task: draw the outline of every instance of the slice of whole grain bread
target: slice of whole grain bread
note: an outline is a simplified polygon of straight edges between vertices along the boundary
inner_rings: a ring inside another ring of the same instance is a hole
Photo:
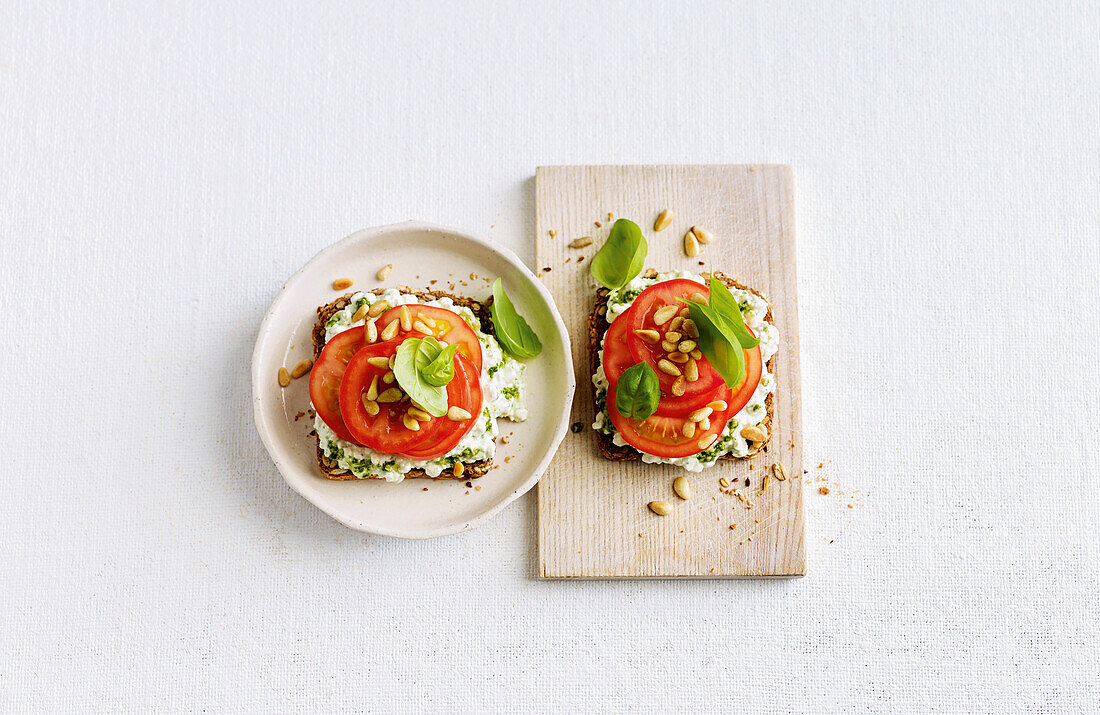
[[[595,306],[588,319],[588,350],[590,367],[589,373],[594,375],[599,363],[601,342],[609,326],[606,316],[606,307],[609,290],[600,287],[597,291]],[[614,444],[612,435],[596,432],[598,448],[604,458],[614,461],[641,461],[643,455],[631,446],[621,446]],[[772,438],[771,429],[775,408],[774,402],[775,392],[767,394],[765,401],[767,415],[761,423],[767,434],[765,442],[755,443],[755,448],[742,458],[727,454],[719,458],[726,460],[748,459],[767,449],[767,442]],[[721,272],[715,271],[715,276],[730,288],[736,288],[748,291],[767,301],[766,297],[759,291],[744,285]],[[775,373],[775,355],[767,363],[768,372]],[[593,382],[592,387],[593,403],[595,406],[598,390]],[[772,321],[772,313],[770,303],[764,320]],[[645,272],[645,277],[652,277],[657,273],[653,268]]]
[[[414,295],[421,301],[437,300],[445,297],[449,298],[457,305],[469,308],[481,320],[481,330],[490,335],[495,334],[488,306],[492,299],[484,303],[438,290],[426,291],[413,290],[407,286],[401,286],[396,289],[403,293]],[[332,315],[346,307],[350,302],[353,294],[349,293],[317,309],[318,319],[313,328],[312,333],[315,360],[319,357],[325,345],[325,325]],[[420,468],[413,469],[404,474],[404,478],[419,478],[471,480],[482,477],[492,466],[492,459],[464,462],[461,475],[455,475],[453,468],[445,471],[436,477],[430,477]],[[331,480],[385,479],[381,476],[359,477],[342,468],[323,453],[318,436],[317,441],[317,462],[323,476]],[[375,289],[371,292],[377,293],[386,289]]]

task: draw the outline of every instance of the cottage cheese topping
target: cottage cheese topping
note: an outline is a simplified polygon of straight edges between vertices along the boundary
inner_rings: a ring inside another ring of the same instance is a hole
[[[448,297],[424,302],[414,295],[401,293],[395,289],[388,289],[381,293],[356,293],[345,308],[333,314],[325,326],[326,342],[339,333],[365,323],[351,319],[361,306],[384,300],[392,306],[415,303],[440,307],[457,313],[475,332],[482,346],[483,360],[481,383],[483,398],[482,412],[475,425],[447,455],[431,460],[412,460],[353,444],[339,437],[317,416],[314,421],[321,448],[327,457],[359,478],[378,476],[394,482],[403,480],[405,473],[416,468],[422,468],[428,476],[435,477],[458,461],[469,462],[492,458],[495,452],[498,429],[495,418],[523,421],[527,418],[525,372],[526,366],[504,354],[495,338],[481,331],[480,319],[469,309],[456,304]]]
[[[673,464],[693,472],[700,472],[705,467],[711,466],[723,455],[729,454],[739,457],[747,455],[750,449],[749,443],[739,432],[746,426],[760,424],[767,416],[765,398],[775,390],[775,378],[768,370],[767,363],[778,350],[778,332],[774,325],[764,320],[768,310],[767,301],[749,291],[731,287],[731,292],[738,301],[745,322],[760,339],[761,357],[763,364],[760,384],[744,408],[730,420],[716,442],[709,449],[694,455],[678,458],[665,458],[640,451],[644,462]],[[676,279],[688,279],[706,285],[705,277],[686,271],[660,273],[653,277],[638,276],[622,288],[610,292],[607,301],[607,318],[610,323],[629,308],[640,293],[650,285]],[[597,389],[596,412],[593,429],[612,436],[614,445],[635,447],[626,443],[615,429],[607,412],[606,399],[608,384],[602,365],[603,343],[601,339],[599,358],[600,362],[592,379]]]

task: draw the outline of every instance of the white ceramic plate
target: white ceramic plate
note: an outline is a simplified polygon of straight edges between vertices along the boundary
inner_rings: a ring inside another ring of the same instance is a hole
[[[303,497],[345,525],[358,530],[405,538],[430,538],[454,533],[480,524],[537,484],[567,430],[575,383],[568,335],[550,294],[514,254],[467,233],[433,225],[409,222],[359,231],[320,252],[287,282],[270,308],[260,328],[251,364],[255,419],[263,443],[288,484]],[[332,481],[323,477],[316,464],[316,440],[307,433],[314,427],[308,415],[295,420],[296,415],[309,409],[308,378],[295,379],[286,390],[279,387],[276,376],[279,366],[293,367],[300,359],[312,357],[311,331],[316,319],[315,310],[346,292],[396,286],[451,291],[480,300],[490,296],[490,279],[502,276],[508,294],[543,342],[542,354],[526,361],[529,417],[525,422],[498,421],[503,436],[512,433],[508,445],[499,442],[492,470],[474,483],[482,490],[469,489],[459,480],[409,479],[396,484],[380,480]],[[333,280],[346,277],[356,281],[349,291],[333,291]],[[376,272],[385,264],[393,264],[392,272],[384,285],[375,279]]]

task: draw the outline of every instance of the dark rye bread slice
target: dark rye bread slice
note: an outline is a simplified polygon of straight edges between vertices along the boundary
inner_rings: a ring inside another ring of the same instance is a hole
[[[493,336],[494,332],[488,305],[471,299],[436,290],[428,291],[413,290],[407,286],[400,286],[396,289],[402,293],[414,295],[421,301],[437,300],[445,297],[449,298],[457,305],[469,308],[481,320],[481,330]],[[332,315],[349,305],[353,294],[349,293],[317,309],[318,320],[313,328],[312,335],[315,360],[319,357],[325,345],[325,325]],[[404,474],[405,478],[456,479],[469,480],[482,477],[492,466],[492,459],[463,463],[464,471],[457,477],[452,470],[446,470],[437,477],[431,477],[418,467]],[[324,455],[318,436],[317,441],[317,461],[322,474],[331,480],[385,479],[380,476],[365,477],[361,478],[343,469]],[[377,292],[386,289],[374,289],[370,292]]]
[[[590,368],[589,372],[594,375],[599,364],[600,346],[609,324],[606,318],[606,307],[609,290],[600,287],[597,291],[596,303],[588,321],[588,348]],[[603,457],[613,461],[641,461],[642,457],[641,453],[632,447],[615,445],[612,436],[597,431],[597,445]],[[732,455],[724,455],[719,459],[728,460],[747,459],[756,455],[761,449],[766,450],[766,445],[772,436],[771,426],[775,410],[774,401],[775,393],[771,392],[765,399],[767,414],[761,425],[766,428],[767,438],[764,442],[756,443],[756,448],[743,457],[736,457]],[[715,276],[730,288],[737,288],[751,292],[766,301],[766,297],[759,291],[744,285],[721,272],[715,271]],[[775,355],[767,363],[768,371],[775,375]],[[592,387],[593,404],[596,403],[598,389],[593,382]],[[769,301],[765,320],[772,322],[771,305]],[[655,276],[657,272],[653,269],[649,269],[643,274],[647,277]]]

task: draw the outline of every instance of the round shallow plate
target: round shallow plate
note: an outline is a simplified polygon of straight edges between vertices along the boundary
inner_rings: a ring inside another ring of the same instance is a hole
[[[306,499],[342,523],[354,529],[404,538],[428,538],[454,533],[480,524],[533,487],[541,476],[566,432],[575,385],[568,335],[550,294],[514,254],[467,233],[424,223],[410,222],[359,231],[320,252],[286,283],[262,322],[252,360],[252,376],[255,418],[262,441],[288,484]],[[312,357],[311,333],[317,308],[348,292],[406,285],[414,289],[437,289],[482,300],[491,295],[490,281],[499,276],[517,308],[541,339],[544,348],[539,356],[526,360],[529,420],[518,423],[498,419],[501,435],[509,435],[507,445],[499,440],[492,470],[473,483],[483,489],[468,488],[462,480],[407,479],[397,484],[379,480],[332,481],[323,477],[316,463],[316,439],[308,434],[314,427],[308,415],[297,417],[310,408],[307,378],[296,379],[284,390],[277,383],[277,369]],[[333,291],[333,280],[347,277],[356,283],[347,291]],[[394,267],[384,285],[374,276],[385,263]]]

